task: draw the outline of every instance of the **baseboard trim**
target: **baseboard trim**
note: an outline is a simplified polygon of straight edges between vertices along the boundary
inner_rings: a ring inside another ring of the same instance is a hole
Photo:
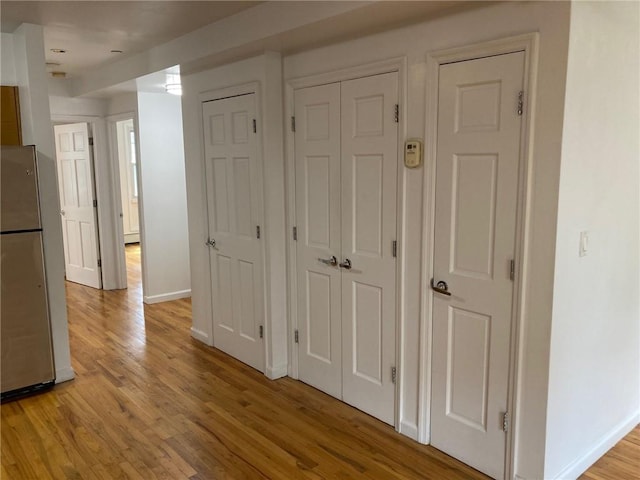
[[[143,302],[146,304],[153,304],[158,303],[175,300],[183,298],[187,298],[191,296],[191,289],[186,290],[178,291],[164,294],[148,296],[143,296]]]
[[[399,433],[412,439],[418,441],[418,429],[417,425],[405,421],[401,421],[399,427]]]
[[[213,346],[213,339],[205,332],[200,330],[193,327],[192,327],[190,331],[191,331],[191,336],[197,340],[209,346]]]
[[[288,368],[287,364],[283,364],[275,367],[267,367],[265,374],[269,379],[273,380],[284,377],[288,375]]]
[[[61,369],[56,369],[56,376],[55,383],[57,384],[72,380],[75,378],[75,373],[73,369],[69,366]]]
[[[586,454],[570,463],[565,469],[554,477],[558,480],[571,480],[576,479],[582,474],[634,428],[640,421],[640,410],[617,425],[597,444]]]

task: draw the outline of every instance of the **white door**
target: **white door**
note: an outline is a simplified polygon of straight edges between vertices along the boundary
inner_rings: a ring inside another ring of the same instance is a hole
[[[295,94],[296,148],[297,269],[299,344],[299,378],[304,381],[390,424],[394,423],[395,392],[391,371],[395,363],[396,286],[396,265],[393,246],[396,232],[397,127],[395,111],[397,100],[397,73],[390,73],[327,85],[297,90]]]
[[[125,243],[134,243],[140,241],[139,226],[138,192],[137,175],[137,168],[135,132],[134,128],[133,119],[116,122],[120,175],[121,196],[123,217],[123,230]]]
[[[94,188],[94,180],[91,148],[89,144],[88,123],[54,126],[60,200],[66,275],[67,280],[96,288],[102,287],[99,257],[98,235]]]
[[[440,66],[439,80],[434,278],[437,290],[433,291],[433,357],[431,439],[434,446],[498,480],[504,477],[506,436],[502,426],[507,404],[513,287],[511,264],[514,256],[521,118],[518,113],[518,98],[523,86],[524,53],[514,53]]]
[[[391,370],[395,363],[396,293],[396,265],[393,243],[396,239],[397,142],[398,136],[395,108],[398,98],[397,73],[389,73],[343,82],[341,87],[342,125],[342,258],[352,268],[343,268],[342,289],[343,397],[344,401],[390,424],[394,424],[395,391]]]
[[[213,294],[213,327],[214,346],[260,371],[264,371],[264,355],[263,336],[264,302],[262,241],[261,184],[262,175],[258,156],[257,135],[254,130],[255,112],[255,94],[240,96],[203,103],[206,183],[207,187],[210,263]]]
[[[296,247],[298,329],[299,347],[298,351],[299,379],[337,398],[342,398],[342,382],[341,279],[341,272],[337,265],[341,258],[341,196],[340,83],[328,85],[295,90],[295,103],[296,132],[295,137],[296,177],[296,210],[298,239]]]

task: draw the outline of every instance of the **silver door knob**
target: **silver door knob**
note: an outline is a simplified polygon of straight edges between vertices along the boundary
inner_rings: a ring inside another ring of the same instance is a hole
[[[210,247],[214,247],[216,246],[216,242],[215,239],[213,239],[209,238],[204,244]]]
[[[350,259],[347,258],[347,259],[338,265],[342,268],[349,270],[352,268],[352,264],[350,260]]]
[[[444,295],[451,296],[451,292],[448,291],[448,286],[446,282],[444,281],[439,281],[436,283],[434,283],[434,279],[431,279],[431,288],[436,292]]]
[[[60,214],[64,216],[65,215],[65,211],[63,209],[62,211],[61,209]]]
[[[327,265],[333,266],[337,266],[338,264],[337,258],[334,256],[332,256],[328,259],[318,258],[318,261]]]

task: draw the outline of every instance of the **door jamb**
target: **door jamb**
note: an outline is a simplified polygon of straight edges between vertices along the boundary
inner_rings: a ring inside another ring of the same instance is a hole
[[[533,177],[533,146],[539,35],[535,32],[527,34],[449,49],[427,53],[426,98],[425,163],[423,197],[423,229],[421,283],[423,287],[420,309],[420,359],[418,428],[420,443],[430,443],[432,331],[433,327],[432,308],[433,292],[426,287],[433,274],[435,221],[435,172],[439,78],[439,67],[444,64],[521,51],[525,52],[524,77],[525,107],[521,129],[515,251],[516,275],[513,294],[511,339],[510,343],[508,393],[507,406],[511,417],[505,445],[505,478],[513,478],[516,448],[518,439],[518,404],[522,387],[520,383],[523,358],[522,347],[525,343],[523,338],[526,333],[525,300],[528,267],[530,263],[529,252],[530,213],[532,208],[531,196]]]
[[[263,343],[264,369],[263,374],[267,376],[269,363],[269,353],[271,349],[271,321],[269,304],[268,285],[269,278],[267,274],[267,248],[269,240],[264,209],[265,202],[264,191],[264,157],[262,131],[262,99],[259,81],[255,81],[233,86],[205,91],[198,95],[198,112],[200,129],[199,133],[202,150],[202,162],[203,172],[206,172],[204,163],[205,159],[205,150],[203,130],[204,124],[202,105],[206,102],[225,99],[225,98],[255,94],[255,114],[258,125],[258,130],[256,139],[257,143],[258,162],[260,175],[260,191],[258,196],[262,203],[259,211],[261,230],[265,239],[261,244],[262,261],[263,305],[264,323],[265,323]],[[206,181],[206,175],[202,175],[201,186],[205,203],[203,221],[207,226],[208,232],[208,195]],[[214,345],[213,295],[210,294],[210,325],[211,337],[206,343]],[[209,267],[206,290],[212,292],[211,272]]]
[[[396,238],[398,245],[396,267],[396,370],[394,426],[396,430],[414,439],[417,434],[415,426],[403,423],[401,411],[403,386],[403,370],[401,361],[404,356],[403,346],[404,324],[403,284],[404,274],[404,233],[406,226],[404,204],[403,199],[405,195],[403,171],[403,141],[407,136],[407,77],[408,59],[403,56],[328,72],[289,79],[285,83],[285,148],[286,156],[285,173],[287,218],[286,233],[288,268],[287,276],[288,316],[287,320],[289,343],[289,355],[288,376],[299,379],[298,354],[294,333],[298,328],[297,303],[297,285],[296,242],[293,238],[293,229],[296,225],[295,170],[295,150],[294,133],[289,125],[289,121],[294,115],[294,92],[298,89],[339,82],[392,72],[398,72],[398,101],[400,108],[398,127],[397,164],[396,221]]]

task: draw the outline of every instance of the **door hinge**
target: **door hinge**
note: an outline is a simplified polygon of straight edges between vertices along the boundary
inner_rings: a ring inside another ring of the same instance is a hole
[[[90,137],[88,138],[89,146],[93,146],[94,144],[94,138],[92,137]]]
[[[257,133],[257,124],[256,119],[253,119],[253,133]]]
[[[98,259],[97,262],[97,266],[100,267],[101,267],[101,259]]]
[[[93,202],[93,207],[96,208],[97,208],[97,199],[94,199]]]
[[[294,132],[296,131],[296,127],[295,116],[291,116],[291,131]]]
[[[513,260],[510,260],[510,271],[509,276],[510,274],[510,280],[512,280],[512,282],[515,278],[515,260],[511,259]]]
[[[518,100],[517,113],[520,117],[523,113],[524,97],[524,92],[522,91],[521,90],[518,94]]]
[[[508,432],[509,428],[509,413],[507,412],[503,412],[502,428],[505,433]]]
[[[399,104],[395,104],[394,117],[394,119],[395,123],[399,123]]]
[[[297,241],[298,237],[297,227],[295,225],[293,228],[293,240],[296,241]]]
[[[261,237],[261,231],[260,226],[256,226],[256,235],[257,239],[260,239]]]
[[[391,367],[391,380],[394,385],[396,382],[397,370],[395,366]]]
[[[299,343],[299,331],[296,329],[294,332],[294,341],[295,343]]]
[[[392,243],[392,255],[393,257],[397,257],[397,242],[395,239]]]
[[[261,324],[259,327],[259,338],[263,338],[264,334],[264,328]]]

